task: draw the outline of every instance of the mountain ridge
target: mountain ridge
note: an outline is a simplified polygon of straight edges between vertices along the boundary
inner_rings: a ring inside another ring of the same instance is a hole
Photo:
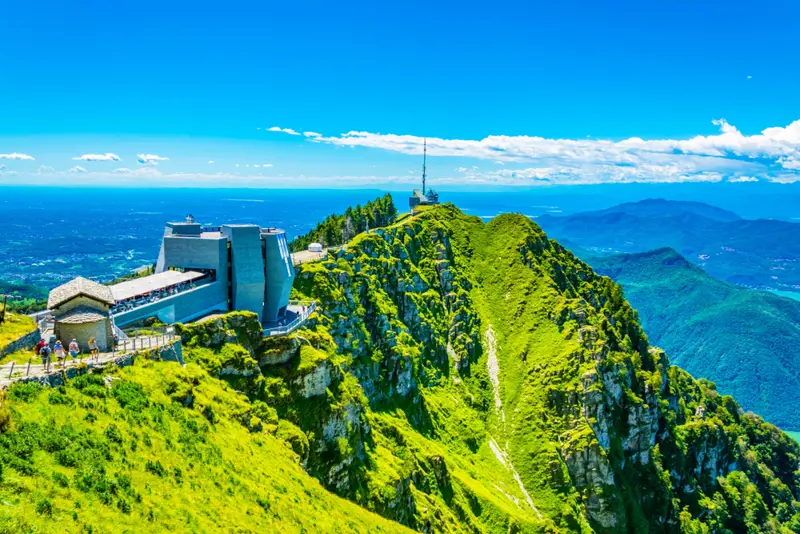
[[[800,257],[800,223],[765,219],[753,220],[737,218],[733,220],[720,220],[717,214],[725,211],[706,204],[694,203],[687,210],[684,202],[651,200],[619,205],[606,210],[562,216],[542,215],[536,220],[553,238],[568,241],[595,254],[643,252],[667,246],[672,248],[720,280],[751,287],[800,291],[800,268],[794,259]],[[653,212],[647,207],[655,204],[666,208]],[[714,218],[708,218],[710,212]]]
[[[183,342],[187,368],[172,367],[177,376],[145,377],[146,366],[108,372],[111,394],[102,395],[104,376],[41,397],[25,413],[36,414],[44,402],[58,403],[65,394],[78,405],[114,410],[142,405],[141,391],[164,408],[129,411],[146,417],[137,435],[166,418],[186,431],[170,444],[180,454],[207,450],[197,435],[222,440],[227,428],[237,428],[237,445],[247,452],[263,439],[292,449],[300,467],[328,490],[392,521],[422,532],[698,532],[715,531],[790,532],[800,527],[798,472],[800,446],[775,427],[741,410],[731,397],[718,394],[712,384],[671,366],[664,352],[650,345],[619,285],[593,271],[526,217],[506,213],[486,223],[446,204],[401,216],[393,225],[360,234],[322,259],[299,265],[294,296],[318,300],[318,309],[302,327],[286,338],[265,338],[254,313],[237,312],[177,327]],[[68,489],[48,478],[41,469],[57,461],[59,446],[27,457],[34,469],[25,474],[3,456],[4,474],[51,491],[72,492],[108,513],[109,506],[93,496],[109,494],[111,507],[119,500],[103,486],[84,495],[75,484],[83,477],[74,467],[62,466]],[[64,526],[84,509],[63,500],[51,503],[59,523],[54,523],[28,499],[15,500],[33,525]],[[218,480],[223,491],[232,491],[260,521],[274,517],[265,505],[256,508],[254,494],[235,489],[242,472]],[[0,437],[0,453],[9,451],[9,440],[24,444],[18,409],[25,400],[11,399],[9,426]],[[269,476],[258,490],[283,494],[274,507],[290,502],[297,485],[281,490]],[[335,530],[317,515],[297,513],[298,527]],[[125,457],[130,466],[147,470],[139,447]],[[131,516],[146,521],[147,508],[132,500]],[[116,434],[102,432],[97,448],[109,447]],[[193,501],[210,516],[216,504]],[[91,422],[75,422],[81,432],[92,432]],[[145,505],[159,496],[148,492]]]

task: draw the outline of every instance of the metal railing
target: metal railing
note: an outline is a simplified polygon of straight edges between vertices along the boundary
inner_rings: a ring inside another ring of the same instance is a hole
[[[309,301],[289,300],[289,306],[305,306],[305,311],[303,311],[292,321],[284,325],[264,329],[264,337],[270,337],[280,335],[287,335],[303,324],[316,309],[316,301]]]

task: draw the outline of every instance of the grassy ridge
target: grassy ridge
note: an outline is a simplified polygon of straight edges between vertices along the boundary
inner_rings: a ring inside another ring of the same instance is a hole
[[[651,347],[620,287],[595,273],[523,216],[503,215],[485,224],[445,204],[399,220],[394,226],[356,238],[327,259],[300,267],[296,290],[320,300],[325,330],[332,335],[345,373],[354,376],[369,400],[365,418],[393,423],[371,431],[376,448],[365,442],[362,476],[398,488],[410,482],[409,492],[393,491],[391,511],[381,507],[387,500],[366,498],[364,505],[417,525],[429,522],[444,531],[454,513],[462,526],[489,531],[668,531],[680,525],[688,531],[750,530],[754,532],[786,531],[800,526],[795,468],[800,448],[784,434],[755,416],[743,415],[733,399],[718,394],[711,383],[695,380],[678,368],[669,368],[665,354]],[[431,489],[416,491],[418,476],[433,461],[424,451],[439,452],[449,474],[456,472],[455,466],[472,465],[470,480],[451,475]],[[504,499],[516,513],[500,522]],[[419,452],[411,443],[427,443]]]

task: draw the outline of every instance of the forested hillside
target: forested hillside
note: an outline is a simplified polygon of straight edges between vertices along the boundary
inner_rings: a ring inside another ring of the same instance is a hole
[[[304,235],[296,237],[290,244],[290,250],[295,251],[305,250],[309,244],[316,242],[321,244],[325,247],[338,246],[350,240],[357,234],[369,229],[388,225],[394,222],[397,215],[397,210],[393,202],[391,194],[387,194],[373,201],[368,202],[363,206],[348,207],[344,214],[332,214],[319,224],[310,232]]]
[[[609,276],[622,285],[632,306],[638,310],[644,327],[652,342],[667,351],[672,361],[694,375],[714,381],[722,393],[733,395],[744,408],[756,412],[775,424],[790,430],[800,429],[800,405],[797,400],[800,380],[800,302],[768,293],[739,287],[715,279],[671,249],[660,249],[646,253],[594,258],[588,260],[597,272]]]

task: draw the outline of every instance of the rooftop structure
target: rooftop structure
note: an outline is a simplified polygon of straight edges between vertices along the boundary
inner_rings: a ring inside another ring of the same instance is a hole
[[[422,189],[415,189],[409,199],[409,206],[412,212],[416,206],[423,205],[433,205],[439,203],[438,194],[437,192],[431,189],[426,190],[426,165],[427,143],[425,138],[423,148],[422,186]]]
[[[119,302],[123,301],[153,292],[166,289],[176,285],[197,280],[205,276],[203,273],[192,271],[183,272],[170,270],[148,276],[141,277],[116,284],[110,287],[115,302]]]

